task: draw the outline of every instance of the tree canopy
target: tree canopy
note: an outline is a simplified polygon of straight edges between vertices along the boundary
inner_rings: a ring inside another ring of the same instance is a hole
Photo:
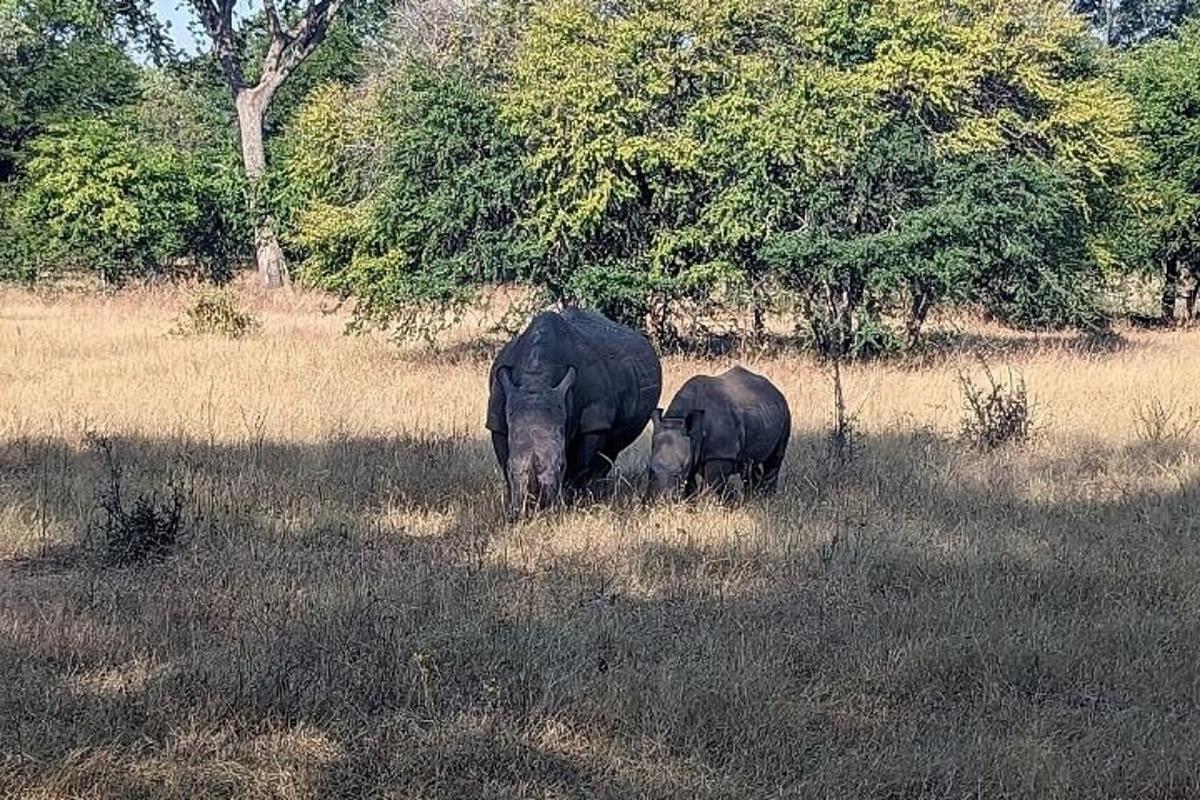
[[[722,325],[763,336],[771,320],[789,319],[825,352],[866,354],[915,344],[937,308],[968,305],[1020,326],[1103,326],[1124,304],[1115,294],[1125,275],[1161,276],[1165,300],[1194,265],[1200,188],[1197,77],[1199,35],[1183,1],[1069,6],[1057,0],[544,0],[369,2],[324,5],[316,17],[270,3],[226,32],[219,15],[208,19],[215,50],[156,69],[129,57],[129,42],[168,57],[145,6],[95,0],[0,0],[0,195],[7,274],[26,279],[85,268],[119,281],[189,264],[220,278],[276,230],[302,281],[353,299],[358,322],[411,336],[436,330],[497,282],[521,282],[541,301],[588,305],[668,340]],[[321,32],[314,40],[293,37],[305,18]]]
[[[535,219],[558,271],[547,281],[554,291],[634,320],[655,305],[688,296],[756,304],[779,290],[799,304],[819,341],[844,347],[878,346],[882,313],[901,301],[910,307],[909,330],[915,332],[932,302],[955,297],[995,300],[1006,315],[1038,322],[1076,321],[1080,273],[1096,272],[1082,219],[1100,211],[1134,151],[1125,97],[1103,79],[1096,51],[1080,21],[1054,2],[973,2],[806,0],[747,2],[743,0],[644,0],[613,7],[576,0],[559,0],[539,10],[517,62],[505,112],[530,143],[529,165],[539,179]],[[1050,300],[1047,290],[1074,296]]]
[[[1143,147],[1144,165],[1135,188],[1141,209],[1131,233],[1136,239],[1135,246],[1153,263],[1163,265],[1165,283],[1161,313],[1168,318],[1174,315],[1178,281],[1185,266],[1193,271],[1193,282],[1200,278],[1200,23],[1189,23],[1174,37],[1156,41],[1130,54],[1123,65],[1123,78],[1133,99],[1135,127]],[[1196,293],[1192,292],[1189,311],[1194,310]]]

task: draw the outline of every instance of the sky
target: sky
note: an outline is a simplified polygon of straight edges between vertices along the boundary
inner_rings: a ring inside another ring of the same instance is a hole
[[[170,37],[187,54],[193,55],[204,48],[204,41],[195,39],[187,28],[192,19],[192,12],[187,0],[154,0],[154,9],[159,18],[170,25]],[[239,18],[241,14],[251,10],[257,3],[252,0],[239,0],[234,7],[234,18]]]
[[[153,7],[158,18],[169,24],[169,28],[172,40],[180,49],[189,54],[195,54],[199,49],[198,44],[189,31],[190,13],[182,3],[187,0],[153,0]]]

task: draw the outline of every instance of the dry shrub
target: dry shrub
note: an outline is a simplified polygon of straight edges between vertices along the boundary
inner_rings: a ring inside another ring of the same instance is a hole
[[[97,493],[96,502],[101,517],[88,539],[98,550],[102,561],[109,566],[131,566],[166,557],[175,549],[182,531],[182,513],[185,499],[174,481],[168,481],[165,500],[161,500],[157,491],[137,494],[127,509],[123,495],[123,470],[114,453],[112,441],[103,437],[89,436],[92,446],[101,454],[108,484]]]
[[[958,373],[963,398],[964,410],[961,431],[963,438],[982,450],[991,450],[1003,444],[1027,441],[1032,425],[1032,406],[1026,390],[1023,378],[1009,369],[1007,382],[999,382],[985,362],[983,368],[987,384],[981,386],[963,372]]]
[[[1156,396],[1147,401],[1135,400],[1134,407],[1134,431],[1138,440],[1150,445],[1158,445],[1176,443],[1186,440],[1200,427],[1200,409],[1193,405],[1182,406],[1175,401],[1165,403]]]

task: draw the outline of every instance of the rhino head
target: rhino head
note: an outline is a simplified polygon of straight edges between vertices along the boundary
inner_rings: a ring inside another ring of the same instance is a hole
[[[506,476],[509,491],[507,516],[512,521],[531,509],[543,509],[558,501],[561,495],[567,460],[566,456],[569,397],[576,378],[576,368],[568,367],[566,374],[555,386],[534,380],[522,385],[515,383],[509,368],[501,368],[496,375],[505,393],[505,409],[508,432],[508,456]]]
[[[683,496],[700,458],[703,434],[702,427],[704,410],[693,410],[685,417],[665,417],[660,409],[656,409],[651,416],[653,428],[650,458],[648,468],[647,497],[652,500],[659,499],[677,500]]]

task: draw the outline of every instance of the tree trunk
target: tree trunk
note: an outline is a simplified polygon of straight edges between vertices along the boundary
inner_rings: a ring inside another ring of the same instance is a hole
[[[1188,292],[1186,296],[1186,309],[1187,319],[1192,322],[1196,317],[1196,309],[1198,297],[1200,297],[1200,265],[1193,263],[1189,270],[1191,284]]]
[[[1174,320],[1180,277],[1180,264],[1177,258],[1169,257],[1164,262],[1164,285],[1161,298],[1161,315],[1163,324],[1168,325]]]
[[[287,285],[289,278],[285,259],[274,228],[274,220],[262,200],[262,180],[266,169],[263,130],[265,111],[273,93],[269,87],[262,85],[252,88],[241,88],[236,91],[235,100],[244,167],[250,185],[251,212],[254,219],[256,262],[260,280],[265,287],[276,288]]]
[[[929,310],[931,303],[927,294],[919,286],[912,286],[911,291],[911,302],[909,314],[906,323],[907,343],[908,349],[914,349],[920,341],[921,332]]]
[[[752,338],[755,345],[761,347],[765,344],[766,338],[765,315],[765,290],[760,281],[756,281],[752,287]]]

